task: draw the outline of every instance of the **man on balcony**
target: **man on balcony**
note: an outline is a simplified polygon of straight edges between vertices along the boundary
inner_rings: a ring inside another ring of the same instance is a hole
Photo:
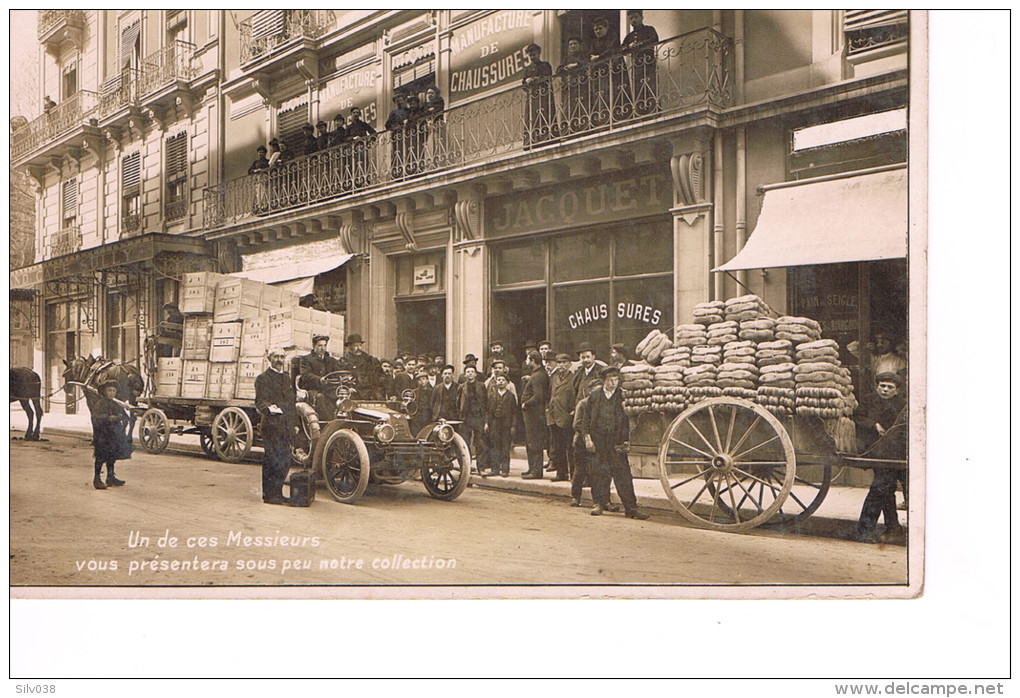
[[[344,154],[343,158],[345,171],[342,175],[345,189],[349,189],[352,181],[355,188],[361,188],[371,183],[368,153],[372,141],[371,137],[376,133],[374,128],[362,119],[362,111],[360,107],[355,106],[350,108],[350,120],[346,132],[350,145],[344,149]]]
[[[411,116],[410,112],[407,107],[407,96],[401,92],[393,94],[393,100],[395,107],[390,113],[385,123],[385,127],[391,134],[391,174],[393,179],[399,179],[404,175],[407,158],[407,129]]]
[[[541,49],[538,44],[532,43],[525,47],[524,52],[528,62],[524,70],[523,87],[527,95],[525,119],[525,130],[524,141],[525,147],[547,140],[555,134],[555,106],[553,101],[551,80],[552,70],[550,63],[540,60]]]
[[[631,75],[633,83],[634,113],[638,116],[651,114],[657,111],[657,68],[656,45],[659,40],[656,30],[652,27],[643,24],[643,11],[635,9],[627,11],[627,16],[632,28],[631,32],[626,35],[621,46],[623,52],[631,54]]]
[[[581,52],[581,43],[578,37],[569,37],[567,44],[567,55],[556,71],[556,75],[561,78],[561,106],[565,112],[564,117],[563,133],[567,135],[585,131],[590,127],[590,84],[588,78],[588,60]]]
[[[625,88],[627,78],[625,62],[620,53],[620,43],[618,35],[609,34],[609,20],[604,16],[599,16],[593,21],[593,37],[590,42],[590,79],[592,86],[591,118],[593,126],[598,127],[609,123],[610,119],[617,121],[629,115],[630,111],[629,96]]]

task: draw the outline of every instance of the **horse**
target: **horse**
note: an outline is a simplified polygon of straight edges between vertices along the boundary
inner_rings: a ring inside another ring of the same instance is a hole
[[[99,386],[108,381],[113,380],[118,384],[116,398],[122,402],[132,405],[138,405],[138,398],[144,390],[145,384],[140,371],[137,366],[105,360],[101,357],[93,357],[90,353],[89,357],[79,357],[70,361],[64,360],[66,369],[62,374],[65,382],[75,382],[87,386],[84,392],[87,405],[91,413],[94,403],[100,396]],[[130,419],[126,428],[126,442],[131,443],[136,416],[134,410],[129,410]]]
[[[40,441],[41,416],[43,412],[41,404],[41,376],[28,367],[11,367],[10,372],[10,402],[19,401],[28,418],[28,426],[24,437],[24,441]]]

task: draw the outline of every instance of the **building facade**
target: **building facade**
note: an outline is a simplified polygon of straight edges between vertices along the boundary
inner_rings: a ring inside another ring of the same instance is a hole
[[[754,292],[778,311],[810,314],[838,329],[841,341],[868,338],[859,308],[905,328],[906,276],[903,261],[848,260],[818,271],[813,264],[712,272],[742,251],[775,187],[905,166],[910,20],[907,11],[647,10],[641,27],[632,26],[625,10],[291,10],[71,11],[40,12],[41,94],[56,103],[12,135],[12,163],[32,177],[37,188],[36,263],[12,273],[12,288],[38,290],[40,321],[34,361],[52,390],[61,358],[89,351],[122,360],[136,359],[163,303],[175,301],[180,272],[204,269],[241,273],[258,269],[273,282],[295,283],[295,260],[319,264],[303,288],[365,338],[370,354],[392,357],[397,351],[484,356],[490,339],[502,339],[519,358],[527,340],[549,339],[558,352],[592,341],[604,358],[611,343],[634,345],[652,329],[667,330],[689,318],[695,303]],[[270,169],[255,168],[256,149],[276,139],[290,150]],[[536,43],[549,70],[536,70],[525,48]],[[426,106],[414,119],[400,106],[409,98]]]

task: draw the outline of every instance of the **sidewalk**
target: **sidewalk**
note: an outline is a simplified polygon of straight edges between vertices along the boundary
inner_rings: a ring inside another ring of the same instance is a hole
[[[799,534],[843,538],[851,538],[868,489],[864,487],[843,487],[831,486],[825,498],[817,510],[796,529]],[[528,468],[522,447],[516,447],[511,462],[511,474],[507,477],[473,477],[472,486],[480,489],[499,490],[528,495],[541,495],[562,498],[566,507],[570,499],[570,482],[551,482],[551,472],[542,480],[523,480],[520,475]],[[634,484],[639,506],[653,512],[667,512],[679,519],[683,519],[669,501],[659,479],[635,479]],[[41,437],[45,438],[48,433],[91,434],[91,424],[87,414],[68,415],[59,413],[50,413],[43,416]],[[168,451],[202,454],[197,436],[172,434]],[[27,416],[15,402],[10,411],[11,438],[22,436],[27,425]],[[590,505],[590,492],[586,489],[582,500],[586,507]],[[906,525],[907,512],[900,510],[900,523]],[[614,496],[614,503],[620,501]]]

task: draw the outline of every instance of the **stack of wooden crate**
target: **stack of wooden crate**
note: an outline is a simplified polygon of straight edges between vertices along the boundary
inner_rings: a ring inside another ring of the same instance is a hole
[[[335,355],[343,352],[344,316],[300,307],[298,295],[283,289],[242,278],[208,272],[185,273],[181,290],[181,310],[185,317],[181,357],[176,365],[160,363],[156,394],[220,400],[254,400],[254,379],[268,367],[266,355],[269,348],[280,347],[295,355],[310,351],[312,335],[323,334],[330,337],[330,347]]]
[[[182,369],[182,357],[162,357],[157,359],[157,375],[153,390],[155,395],[163,397],[179,397],[181,389]]]

